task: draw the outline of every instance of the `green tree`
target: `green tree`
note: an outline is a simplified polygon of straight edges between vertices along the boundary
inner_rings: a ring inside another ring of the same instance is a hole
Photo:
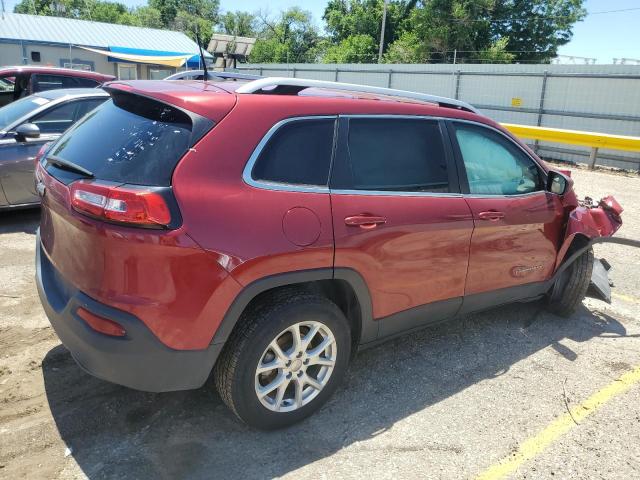
[[[427,63],[429,60],[429,53],[425,45],[421,40],[416,32],[412,31],[406,31],[401,34],[400,38],[390,44],[383,58],[385,63]]]
[[[556,55],[557,48],[571,40],[573,24],[584,18],[583,0],[419,0],[415,1],[389,0],[388,5],[384,49],[386,62],[435,62],[452,61],[455,50],[458,62],[467,62],[494,58],[498,61],[533,61],[544,62]],[[379,42],[383,0],[330,0],[324,14],[329,40],[335,47],[326,50],[331,51],[352,35],[367,35]]]
[[[516,57],[516,55],[507,51],[509,40],[507,37],[503,37],[493,42],[493,43],[490,47],[480,51],[475,56],[475,60],[485,63],[512,63]]]
[[[489,47],[492,42],[490,27],[491,8],[496,0],[432,0],[421,5],[413,10],[407,23],[407,30],[414,32],[420,44],[421,55],[434,62],[447,62],[452,60],[455,50],[458,61],[465,61],[474,56],[476,52]]]
[[[254,37],[256,34],[256,16],[248,12],[237,11],[235,12],[228,12],[225,14],[220,16],[219,25],[223,33],[237,36]]]
[[[81,16],[82,19],[90,19],[97,22],[114,23],[124,23],[131,24],[129,22],[132,18],[125,18],[130,16],[130,12],[124,4],[108,1],[100,1],[98,2],[91,2],[88,9]]]
[[[342,43],[341,52],[345,49],[346,45],[363,45],[363,37],[347,41],[348,37],[363,35],[370,37],[379,46],[381,23],[384,5],[384,0],[330,0],[325,10],[323,17],[326,23],[326,29],[329,34],[329,38],[336,47]],[[385,47],[399,37],[408,18],[419,0],[390,0],[387,5],[384,42]],[[377,61],[377,55],[372,57],[364,54],[359,62],[368,63]]]
[[[84,12],[88,7],[84,0],[56,0],[52,1],[46,0],[22,0],[14,6],[14,13],[50,16],[54,16],[70,18],[81,18]]]
[[[137,7],[133,12],[133,14],[137,19],[137,25],[144,27],[161,29],[163,26],[162,19],[160,11],[152,7],[148,6]]]
[[[176,15],[174,20],[167,27],[171,29],[183,32],[193,40],[196,41],[196,30],[197,30],[201,45],[205,50],[209,43],[213,30],[213,22],[210,20],[183,10],[179,10]]]
[[[507,50],[514,53],[514,60],[521,61],[547,62],[557,55],[558,47],[568,43],[571,39],[573,34],[572,29],[575,23],[584,19],[586,15],[586,11],[583,7],[584,0],[495,0],[495,5],[492,11],[492,18],[505,20],[492,22],[491,34],[493,38],[508,38]]]
[[[147,5],[160,11],[161,17],[164,25],[169,27],[177,18],[179,12],[186,12],[191,15],[197,17],[207,20],[212,23],[217,23],[218,19],[219,4],[219,0],[149,0]]]
[[[337,44],[334,44],[327,47],[321,60],[326,63],[371,63],[376,61],[377,57],[377,46],[376,42],[371,36],[364,34],[351,35]]]
[[[250,56],[252,62],[259,63],[274,62],[278,63],[313,62],[319,59],[319,50],[321,46],[320,38],[317,29],[313,23],[311,14],[297,7],[293,7],[272,18],[263,13],[258,13],[258,21],[259,25],[258,38]]]

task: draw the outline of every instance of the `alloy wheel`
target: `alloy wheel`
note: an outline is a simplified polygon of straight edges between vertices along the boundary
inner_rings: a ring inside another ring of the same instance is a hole
[[[284,330],[273,339],[260,357],[255,374],[255,392],[262,405],[275,412],[289,412],[299,409],[313,400],[327,384],[335,366],[337,355],[337,346],[334,335],[326,325],[315,321],[298,322]]]

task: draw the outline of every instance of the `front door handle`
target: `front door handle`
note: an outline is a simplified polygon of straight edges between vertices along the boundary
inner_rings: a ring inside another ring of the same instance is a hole
[[[375,228],[377,225],[386,223],[386,218],[380,216],[364,215],[357,215],[353,216],[349,216],[344,219],[346,225],[351,226],[358,226],[364,229],[368,229]]]
[[[481,212],[478,214],[478,218],[482,220],[496,221],[504,218],[505,216],[506,215],[502,212],[494,211],[484,211],[486,212]]]

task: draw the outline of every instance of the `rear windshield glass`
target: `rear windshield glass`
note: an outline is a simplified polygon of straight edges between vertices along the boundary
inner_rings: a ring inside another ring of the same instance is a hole
[[[74,163],[91,172],[97,179],[124,183],[154,186],[170,186],[173,169],[190,146],[192,125],[190,117],[182,111],[165,104],[135,95],[119,93],[112,93],[113,98],[86,116],[64,135],[53,147],[48,154]]]

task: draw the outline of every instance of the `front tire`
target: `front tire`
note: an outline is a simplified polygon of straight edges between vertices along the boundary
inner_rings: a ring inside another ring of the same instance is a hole
[[[593,249],[589,248],[575,260],[573,264],[564,272],[560,276],[557,280],[548,298],[547,309],[556,314],[565,317],[569,317],[574,312],[585,297],[587,291],[590,284],[592,274],[594,259]]]
[[[215,382],[222,399],[235,414],[248,425],[267,430],[281,428],[302,420],[320,408],[335,390],[343,378],[348,366],[351,348],[351,334],[347,319],[335,304],[321,296],[289,290],[285,290],[257,302],[246,310],[224,348],[214,370]]]

